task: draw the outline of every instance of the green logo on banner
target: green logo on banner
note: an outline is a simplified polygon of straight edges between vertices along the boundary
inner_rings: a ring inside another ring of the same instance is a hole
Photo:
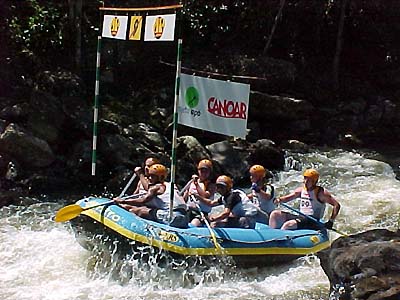
[[[199,94],[198,90],[194,87],[190,87],[186,90],[185,97],[185,101],[187,105],[191,108],[193,108],[197,106],[199,102]]]

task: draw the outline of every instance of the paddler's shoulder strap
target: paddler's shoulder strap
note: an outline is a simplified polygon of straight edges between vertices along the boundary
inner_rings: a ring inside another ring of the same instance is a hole
[[[324,202],[320,200],[319,195],[322,192],[324,192],[324,188],[321,186],[316,186],[314,190],[315,195],[317,199],[320,203],[322,203]]]

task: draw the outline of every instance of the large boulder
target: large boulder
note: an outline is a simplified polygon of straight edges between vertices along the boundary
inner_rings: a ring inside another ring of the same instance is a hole
[[[228,141],[222,141],[206,146],[207,150],[209,150],[211,154],[212,159],[218,163],[221,167],[223,173],[232,177],[236,181],[240,180],[246,172],[248,170],[249,166],[247,162],[244,158],[242,153],[233,147],[233,145]]]
[[[0,136],[0,148],[2,152],[13,158],[23,165],[29,167],[46,167],[55,161],[55,156],[49,145],[46,141],[34,136],[29,132],[20,126],[19,126],[11,122],[6,128],[4,132]]]
[[[48,93],[40,91],[33,91],[30,102],[30,112],[28,118],[27,126],[34,135],[44,140],[50,144],[56,144],[60,137],[60,132],[64,123],[65,115],[62,110],[62,105],[58,98]]]
[[[149,149],[153,152],[157,152],[162,151],[167,147],[168,143],[167,139],[155,128],[147,124],[143,123],[139,123],[137,124],[132,124],[127,127],[129,128],[124,129],[124,133],[132,139],[133,143],[137,144],[141,144]]]
[[[265,121],[268,120],[277,120],[281,121],[302,120],[307,119],[314,112],[314,108],[312,104],[308,101],[285,96],[281,96],[271,95],[264,93],[253,91],[250,94],[249,116]]]
[[[331,248],[318,253],[322,267],[330,281],[331,289],[331,299],[348,299],[369,300],[400,299],[400,230],[394,232],[384,229],[376,229],[347,237],[343,237],[333,242]]]
[[[198,162],[203,159],[211,159],[210,153],[207,150],[195,137],[191,136],[182,136],[177,139],[177,157],[179,158],[177,164],[177,183],[182,186],[190,179],[193,174],[197,174],[197,170],[196,167]],[[214,172],[216,169],[216,164],[214,164]]]

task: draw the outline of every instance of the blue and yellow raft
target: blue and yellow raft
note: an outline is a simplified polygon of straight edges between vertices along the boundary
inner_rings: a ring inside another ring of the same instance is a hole
[[[143,219],[116,205],[112,204],[89,209],[82,212],[86,223],[91,221],[92,225],[110,230],[120,237],[135,245],[147,245],[162,251],[168,252],[174,256],[197,256],[208,256],[212,257],[231,256],[237,265],[248,266],[266,266],[290,261],[299,257],[315,253],[330,246],[329,236],[326,230],[289,230],[271,229],[268,225],[257,223],[256,229],[226,228],[218,228],[210,229],[206,227],[181,229]],[[89,197],[78,201],[77,204],[84,208],[110,202],[110,199],[104,198]]]

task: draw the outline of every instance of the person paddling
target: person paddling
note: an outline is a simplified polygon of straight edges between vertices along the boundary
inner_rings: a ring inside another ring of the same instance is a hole
[[[339,202],[326,190],[322,187],[317,185],[320,176],[318,171],[314,169],[308,169],[303,172],[304,180],[303,179],[304,185],[296,189],[288,195],[282,196],[275,199],[275,204],[284,203],[300,197],[300,212],[305,215],[294,215],[290,213],[279,210],[275,210],[270,214],[269,225],[272,228],[280,228],[285,230],[289,229],[320,229],[320,224],[305,216],[309,216],[310,216],[317,220],[321,219],[324,215],[326,204],[332,205],[333,209],[329,221],[323,225],[328,229],[332,229],[333,223],[339,212],[340,208]]]
[[[140,193],[147,192],[148,191],[149,181],[148,177],[149,173],[149,169],[152,165],[160,163],[158,158],[154,157],[149,157],[145,160],[143,168],[139,166],[134,169],[135,174],[138,176],[139,180],[136,188],[134,194],[138,194]]]
[[[256,221],[260,223],[268,224],[270,214],[276,207],[274,203],[274,187],[267,183],[266,176],[266,169],[261,165],[252,165],[249,170],[251,183],[251,193],[247,194],[248,199],[257,207]]]
[[[189,219],[192,225],[197,226],[202,226],[203,222],[202,221],[203,216],[208,216],[212,209],[212,205],[208,205],[211,203],[203,201],[204,198],[212,200],[214,198],[214,194],[216,190],[215,182],[212,181],[212,174],[213,166],[211,161],[207,159],[203,159],[197,164],[198,175],[192,175],[192,181],[188,189],[183,196],[185,200],[188,204],[189,210]],[[199,195],[199,198],[193,197],[193,195]]]
[[[241,195],[239,191],[232,191],[233,182],[230,177],[225,175],[221,175],[216,179],[217,192],[222,196],[217,199],[213,200],[204,198],[202,200],[209,203],[209,205],[215,205],[216,203],[224,205],[224,209],[221,213],[217,214],[210,215],[208,219],[211,223],[211,227],[223,227],[230,228],[228,227],[238,228],[255,228],[255,218],[247,213],[243,205]],[[199,195],[196,195],[197,198],[202,198]]]
[[[148,173],[149,181],[147,193],[141,197],[133,199],[127,199],[115,198],[114,201],[126,209],[140,217],[157,222],[166,222],[165,218],[168,214],[170,204],[169,183],[167,184],[165,180],[167,176],[167,170],[165,166],[161,164],[154,164],[149,168]],[[181,196],[179,196],[177,189],[174,189],[174,210],[179,208],[185,210],[186,206]]]

